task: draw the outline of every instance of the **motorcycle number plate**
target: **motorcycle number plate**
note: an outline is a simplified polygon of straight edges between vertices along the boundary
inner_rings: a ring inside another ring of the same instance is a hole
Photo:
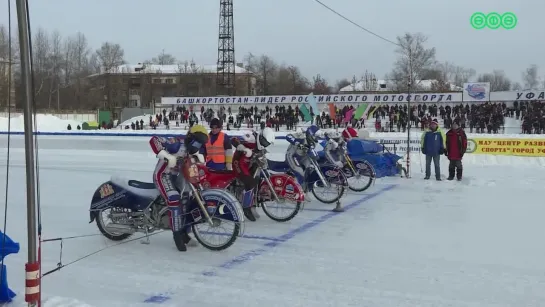
[[[193,218],[194,222],[197,222],[201,220],[202,218],[202,216],[200,210],[196,208],[191,211],[191,214]]]

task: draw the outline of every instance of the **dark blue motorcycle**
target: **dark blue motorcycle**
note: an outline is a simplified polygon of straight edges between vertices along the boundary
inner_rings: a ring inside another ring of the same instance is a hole
[[[340,143],[334,154],[338,155],[338,160],[344,163],[342,171],[347,180],[349,189],[356,192],[361,192],[367,190],[374,182],[376,178],[376,173],[372,164],[365,160],[357,159],[353,159],[348,152],[346,142],[332,139],[326,132],[325,139],[320,145],[324,148],[328,147],[328,142],[334,141]],[[332,165],[334,164],[325,157],[325,151],[319,152],[320,158],[318,162],[321,166]],[[354,182],[361,182],[363,184],[358,185]]]
[[[306,152],[306,157],[308,157],[311,165],[305,171],[304,177],[294,172],[286,161],[276,161],[268,160],[269,169],[270,171],[286,173],[297,178],[299,182],[303,187],[305,192],[311,191],[315,198],[321,202],[329,204],[337,202],[343,195],[348,184],[344,172],[333,164],[324,164],[320,165],[318,162],[319,156],[313,146],[299,145],[300,149]],[[330,198],[327,198],[323,195],[330,195]]]
[[[168,209],[163,198],[153,183],[148,183],[116,177],[112,177],[112,179],[100,185],[93,195],[90,208],[90,223],[96,222],[98,229],[106,238],[116,241],[124,240],[137,232],[146,234],[146,240],[142,243],[149,243],[149,234],[158,230],[170,230],[169,222]],[[242,235],[244,226],[244,217],[241,205],[237,199],[225,190],[219,189],[209,189],[203,190],[200,186],[200,172],[193,157],[188,156],[180,160],[179,166],[180,172],[176,181],[176,187],[181,194],[189,197],[189,202],[185,209],[185,227],[191,227],[197,241],[208,249],[217,251],[225,249],[232,245],[238,236]],[[225,242],[220,243],[216,240],[207,240],[206,235],[216,235]],[[232,224],[232,230],[226,230],[226,224]],[[200,228],[205,227],[206,231]]]

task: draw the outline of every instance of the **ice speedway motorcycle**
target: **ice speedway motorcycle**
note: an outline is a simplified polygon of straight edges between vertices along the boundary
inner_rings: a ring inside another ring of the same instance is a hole
[[[254,179],[260,177],[257,193],[254,193],[254,204],[262,208],[263,212],[271,219],[278,222],[285,222],[294,218],[302,208],[305,198],[305,194],[302,187],[293,176],[285,174],[271,174],[268,169],[268,165],[266,157],[266,149],[259,150],[255,149],[252,158],[252,165],[255,170],[253,175]],[[203,164],[199,164],[200,184],[204,189],[213,188],[225,189],[231,192],[235,197],[241,201],[244,189],[244,185],[237,179],[237,175],[233,171],[225,170],[216,170],[208,168]],[[280,214],[275,213],[277,208],[284,212]],[[257,140],[257,135],[254,131],[254,136]]]
[[[307,157],[309,157],[310,167],[305,170],[304,178],[300,178],[299,182],[304,182],[305,187],[304,189],[305,193],[309,191],[313,194],[316,199],[323,203],[335,203],[342,197],[348,184],[343,172],[339,171],[337,167],[333,164],[323,165],[318,165],[319,155],[313,146],[299,144],[299,149],[306,153]],[[269,169],[274,172],[283,173],[297,178],[296,173],[292,170],[286,161],[278,161],[268,160]],[[322,194],[331,194],[332,198],[325,198]],[[320,189],[324,189],[321,195],[320,193]]]
[[[344,161],[344,166],[335,170],[341,171],[347,181],[348,187],[351,190],[355,192],[361,192],[366,190],[375,182],[376,176],[376,172],[373,165],[364,159],[352,158],[348,151],[347,144],[344,140],[339,146],[337,150],[341,157],[341,161]],[[323,149],[327,148],[328,142],[335,142],[337,141],[328,134],[330,133],[324,133],[325,142],[321,143]],[[323,157],[318,161],[320,165],[331,165],[334,163],[328,160],[323,153]],[[351,179],[364,182],[362,186],[358,186]]]
[[[154,184],[116,177],[112,177],[110,181],[103,183],[94,193],[90,208],[90,223],[95,221],[99,230],[106,238],[116,241],[124,240],[137,232],[149,234],[158,230],[170,230],[169,224],[168,209],[163,198]],[[200,185],[203,170],[198,167],[197,158],[190,155],[178,159],[179,174],[176,179],[176,186],[179,191],[183,192],[189,189],[191,201],[186,209],[185,226],[190,226],[198,242],[208,249],[216,251],[226,249],[233,244],[238,236],[242,235],[244,227],[244,217],[241,205],[237,199],[227,191],[215,188],[203,189]],[[226,241],[222,243],[206,239],[206,235],[217,235]],[[232,224],[232,230],[226,230],[226,224]],[[112,221],[107,223],[106,218]]]
[[[342,159],[345,163],[343,167],[339,167],[318,153],[313,146],[303,145],[298,145],[310,158],[311,168],[305,172],[305,178],[301,178],[306,184],[306,190],[311,191],[315,198],[323,203],[336,203],[344,194],[346,186],[353,191],[359,192],[364,191],[369,188],[376,178],[376,174],[373,166],[367,160],[353,160],[348,153],[345,142],[339,149],[343,156]],[[283,172],[294,176],[294,171],[290,169],[289,164],[285,161],[282,162],[269,160],[270,170],[277,172]],[[317,191],[321,189],[326,191],[333,190],[330,194],[334,197],[326,198]],[[364,185],[359,187],[352,183],[349,179],[363,179]],[[325,134],[326,142],[322,145],[325,149],[328,142],[334,141],[327,133]]]

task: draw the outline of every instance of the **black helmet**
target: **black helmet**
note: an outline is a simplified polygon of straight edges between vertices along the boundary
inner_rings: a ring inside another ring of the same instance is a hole
[[[212,128],[217,127],[221,128],[222,127],[222,123],[220,119],[216,118],[213,118],[210,122],[210,127]]]
[[[203,126],[199,125],[194,125],[189,131],[187,135],[184,140],[184,144],[188,153],[193,154],[197,153],[208,141],[208,137],[207,130]]]

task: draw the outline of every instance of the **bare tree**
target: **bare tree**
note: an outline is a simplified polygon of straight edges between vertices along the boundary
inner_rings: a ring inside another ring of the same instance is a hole
[[[327,81],[319,74],[317,74],[317,75],[313,77],[313,81],[312,90],[314,94],[318,95],[329,94],[331,93],[330,88]]]
[[[308,93],[309,91],[309,83],[307,79],[303,76],[300,70],[297,66],[288,66],[287,69],[289,72],[289,79],[291,83],[291,89],[290,93],[293,94],[299,94]]]
[[[291,72],[290,72],[289,68],[284,65],[280,65],[282,66],[279,66],[276,73],[275,88],[274,92],[280,94],[292,94],[293,89],[292,84],[292,82],[290,76]]]
[[[178,63],[178,73],[183,74],[189,73],[190,71],[190,65],[189,61],[186,61]]]
[[[462,84],[469,82],[471,78],[472,78],[476,75],[476,71],[473,69],[469,68],[465,68],[461,66],[455,66],[452,72],[452,77],[449,78],[449,81],[455,85],[461,87],[464,85]]]
[[[358,82],[358,80],[354,74],[350,82],[350,85],[352,89],[352,91],[356,91]]]
[[[45,85],[49,80],[52,75],[52,70],[50,66],[50,50],[51,48],[49,40],[49,36],[47,32],[42,28],[38,28],[33,38],[33,55],[35,91],[34,93],[36,101],[37,106],[43,107],[42,99],[40,97]]]
[[[51,109],[52,103],[54,96],[56,96],[56,104],[58,109],[60,106],[60,87],[62,76],[63,58],[62,41],[62,37],[59,31],[55,31],[51,33],[50,40],[51,49],[49,61],[50,61],[51,75],[48,98],[48,109]]]
[[[499,70],[495,70],[491,73],[488,73],[480,75],[477,79],[477,82],[489,82],[490,84],[490,91],[509,91],[511,87],[511,82],[507,77],[504,72],[504,71]]]
[[[272,81],[274,80],[275,74],[277,71],[278,66],[268,55],[263,55],[258,58],[257,64],[257,76],[258,74],[257,82],[262,90],[263,95],[269,95],[272,88]]]
[[[340,92],[341,89],[345,87],[349,86],[353,83],[347,79],[346,78],[336,81],[336,83],[335,88],[337,92]]]
[[[107,42],[102,44],[100,49],[96,50],[96,59],[100,67],[101,71],[109,71],[116,67],[121,66],[124,62],[124,51],[119,44]]]
[[[66,100],[71,102],[76,104],[69,107],[81,108],[84,107],[86,95],[85,96],[86,89],[83,85],[83,79],[87,77],[90,71],[89,60],[90,49],[86,38],[84,34],[79,32],[73,36],[66,39],[65,46],[65,54],[66,60],[65,69],[65,78],[66,86],[70,85],[72,94],[72,97],[67,97]]]
[[[376,91],[378,87],[378,81],[376,75],[373,73],[371,73],[366,70],[362,77],[360,81],[362,84],[362,90],[365,91]]]
[[[515,91],[519,91],[522,90],[522,85],[520,83],[516,82],[512,85],[511,89]]]
[[[539,77],[539,70],[537,65],[533,64],[525,70],[522,74],[525,89],[526,89],[530,90],[539,88],[541,84],[541,81]]]
[[[170,54],[167,53],[166,54],[164,50],[156,57],[152,58],[151,62],[152,64],[161,65],[175,65],[177,61],[175,57]]]
[[[413,85],[417,86],[421,79],[422,80],[425,73],[431,69],[436,62],[435,58],[436,52],[435,48],[426,48],[425,45],[427,37],[420,33],[407,33],[403,36],[397,36],[397,42],[399,46],[396,51],[398,58],[395,63],[389,78],[395,82],[398,90],[407,90],[408,81],[411,81]]]

